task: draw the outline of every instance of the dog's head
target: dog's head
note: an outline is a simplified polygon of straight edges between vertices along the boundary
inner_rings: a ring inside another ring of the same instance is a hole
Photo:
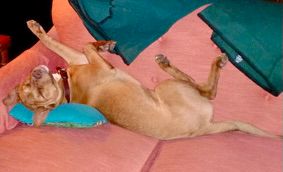
[[[32,70],[30,74],[25,80],[9,93],[7,97],[3,99],[3,103],[7,106],[12,105],[19,102],[23,104],[35,113],[33,119],[34,125],[39,126],[43,123],[49,111],[57,106],[64,101],[64,91],[62,81],[59,79],[55,79],[53,75],[52,75],[47,66],[41,65],[36,67]]]

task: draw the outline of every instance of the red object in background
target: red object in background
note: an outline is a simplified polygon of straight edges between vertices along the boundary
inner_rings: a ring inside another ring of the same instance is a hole
[[[8,55],[8,50],[10,46],[11,42],[11,40],[10,36],[4,35],[0,35],[0,67],[1,67],[8,63],[9,60]]]

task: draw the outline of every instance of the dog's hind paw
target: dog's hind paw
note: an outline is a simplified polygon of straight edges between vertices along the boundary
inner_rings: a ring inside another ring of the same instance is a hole
[[[227,64],[228,60],[228,56],[227,58],[226,54],[224,54],[222,55],[218,57],[217,57],[216,61],[217,65],[219,68],[222,68]]]
[[[93,46],[99,51],[104,52],[108,52],[106,51],[110,52],[114,50],[116,43],[115,41],[96,41],[98,42],[93,42]]]
[[[170,63],[166,56],[162,54],[159,54],[155,56],[155,59],[156,63],[165,67],[170,65]]]

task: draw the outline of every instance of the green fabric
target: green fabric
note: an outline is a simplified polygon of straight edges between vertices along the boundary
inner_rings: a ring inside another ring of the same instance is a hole
[[[217,0],[69,0],[70,3],[82,20],[89,32],[98,40],[113,40],[117,42],[114,52],[121,56],[126,64],[130,64],[143,50],[166,32],[176,21],[203,5],[216,1]]]
[[[136,1],[132,0],[68,0],[82,20],[89,32],[98,40],[113,40],[117,42],[114,52],[122,57],[126,64],[130,64],[144,49],[161,36],[178,20],[204,4],[213,3],[198,15],[215,31],[211,39],[228,55],[231,62],[257,84],[272,94],[277,96],[283,91],[282,66],[282,25],[283,15],[282,4],[272,2],[264,0],[165,0],[140,0]]]
[[[263,0],[220,0],[219,2],[211,5],[201,12],[199,15],[213,30],[212,40],[226,53],[233,64],[257,84],[267,91],[276,96],[282,92],[283,88],[282,65],[282,60],[283,56],[282,49],[283,4],[275,3]]]

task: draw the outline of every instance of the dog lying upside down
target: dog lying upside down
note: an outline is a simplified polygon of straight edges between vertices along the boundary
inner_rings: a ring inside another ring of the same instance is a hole
[[[84,47],[83,52],[79,52],[64,45],[47,35],[43,28],[36,22],[32,20],[27,22],[29,28],[40,40],[45,46],[64,58],[69,65],[67,71],[71,102],[87,104],[96,108],[105,115],[109,121],[120,126],[139,133],[161,139],[172,139],[190,137],[236,130],[260,136],[277,137],[250,124],[238,121],[232,121],[216,122],[212,121],[213,109],[210,99],[215,98],[220,71],[227,61],[227,57],[223,56],[217,57],[212,64],[210,73],[206,84],[198,84],[189,76],[172,65],[164,55],[156,55],[156,62],[164,71],[171,75],[174,79],[166,80],[156,86],[154,90],[146,89],[135,79],[124,72],[114,67],[102,58],[99,52],[113,49],[115,43],[112,41],[100,41],[88,44]],[[17,86],[3,101],[5,105],[9,105],[20,102],[35,112],[34,119],[34,125],[38,127],[44,122],[50,110],[62,103],[66,102],[64,84],[62,78],[54,77],[46,66],[42,65],[34,68],[26,80]]]

